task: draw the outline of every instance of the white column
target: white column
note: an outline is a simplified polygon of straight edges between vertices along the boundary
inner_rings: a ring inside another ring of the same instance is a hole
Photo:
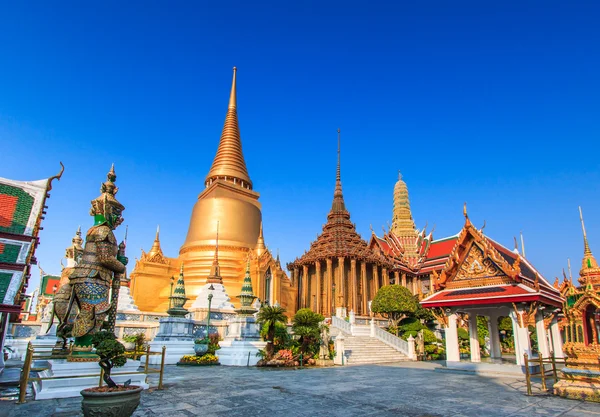
[[[409,359],[413,360],[417,360],[417,357],[415,349],[415,340],[413,336],[411,334],[407,340],[408,344],[408,355]]]
[[[450,362],[460,362],[460,355],[458,338],[457,329],[457,314],[451,314],[447,316],[448,320],[448,327],[445,328],[445,338],[446,356],[446,360]]]
[[[334,343],[334,348],[336,352],[334,359],[334,364],[339,365],[345,365],[345,362],[343,357],[345,353],[345,344],[344,342],[345,338],[341,332],[336,337]]]
[[[471,358],[471,362],[481,362],[480,351],[480,347],[478,338],[477,317],[474,313],[469,313],[469,332],[470,344]]]
[[[490,341],[490,355],[492,359],[498,359],[502,357],[501,348],[498,325],[498,316],[493,315],[488,317],[488,329]]]
[[[528,330],[527,323],[524,323],[524,327],[520,327],[520,317],[525,311],[519,308],[519,316],[515,311],[511,311],[510,315],[513,325],[513,332],[514,336],[515,348],[516,360],[518,365],[524,365],[524,353],[527,353],[530,358],[531,356],[531,348]]]
[[[550,350],[546,333],[544,325],[544,318],[542,312],[537,312],[536,317],[536,331],[538,343],[538,347],[539,355],[544,358],[548,358],[550,355]]]
[[[554,317],[550,325],[550,332],[552,344],[551,349],[553,350],[555,358],[564,358],[563,347],[563,342],[559,327],[557,318]]]

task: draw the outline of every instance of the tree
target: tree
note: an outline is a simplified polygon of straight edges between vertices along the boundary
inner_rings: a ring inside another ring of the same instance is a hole
[[[304,308],[297,311],[292,320],[292,329],[294,333],[300,337],[300,342],[301,344],[300,349],[303,354],[307,351],[309,347],[320,340],[321,328],[321,324],[324,320],[324,316],[313,311],[307,308]]]
[[[414,314],[414,317],[420,320],[422,320],[426,323],[430,323],[434,321],[436,319],[435,318],[431,312],[431,310],[426,308],[423,308],[418,301],[418,296],[414,296],[417,303],[417,309]]]
[[[284,313],[287,311],[283,307],[266,305],[260,309],[257,318],[258,323],[267,327],[267,334],[266,341],[268,342],[266,348],[267,357],[271,358],[274,351],[274,341],[277,322],[283,324],[287,322],[287,318]]]
[[[125,365],[127,361],[126,357],[124,356],[125,350],[124,345],[117,341],[114,333],[106,331],[96,332],[92,337],[92,342],[96,350],[96,354],[100,357],[99,361],[99,365],[104,371],[103,379],[109,388],[116,388],[117,384],[111,379],[111,371],[113,367],[121,367]]]
[[[388,285],[380,288],[371,304],[371,308],[372,312],[380,314],[389,320],[390,326],[397,328],[399,321],[408,316],[416,312],[418,308],[418,303],[415,298],[408,289],[399,285]]]

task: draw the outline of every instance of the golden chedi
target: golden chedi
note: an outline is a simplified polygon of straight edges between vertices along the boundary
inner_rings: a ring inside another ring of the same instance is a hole
[[[166,258],[160,249],[158,234],[151,251],[143,254],[131,275],[134,299],[141,311],[163,312],[167,309],[171,276],[176,274],[182,261],[186,266],[186,288],[190,298],[186,307],[191,306],[210,273],[215,255],[217,228],[219,233],[219,259],[220,271],[224,286],[234,305],[241,305],[236,295],[241,293],[246,261],[250,257],[254,287],[260,300],[271,304],[278,303],[291,311],[295,311],[295,298],[293,286],[279,263],[265,246],[262,231],[261,205],[258,201],[260,194],[253,190],[253,184],[248,173],[243,153],[237,114],[236,83],[236,68],[234,68],[232,85],[227,113],[219,145],[212,165],[205,180],[205,186],[193,208],[188,233],[177,258]]]

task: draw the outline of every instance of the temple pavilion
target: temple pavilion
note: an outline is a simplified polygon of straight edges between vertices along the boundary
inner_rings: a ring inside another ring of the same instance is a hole
[[[600,402],[600,363],[598,359],[600,355],[600,269],[589,245],[580,207],[580,218],[583,232],[584,246],[584,252],[581,269],[579,273],[578,286],[565,276],[562,285],[555,284],[566,299],[563,310],[564,315],[560,320],[560,325],[564,341],[564,352],[566,356],[566,367],[562,371],[565,378],[553,386],[555,394],[569,398]]]
[[[263,234],[261,205],[258,201],[260,195],[255,189],[247,169],[242,149],[237,109],[236,67],[234,69],[228,107],[220,140],[213,162],[204,181],[204,189],[199,195],[194,205],[187,234],[177,257],[168,257],[162,252],[158,230],[150,251],[142,253],[131,274],[131,293],[139,309],[144,312],[163,312],[168,309],[171,277],[178,274],[182,262],[186,266],[186,292],[190,298],[185,308],[191,307],[210,274],[216,249],[216,234],[219,227],[219,260],[221,277],[227,293],[231,295],[233,304],[239,306],[237,295],[241,293],[246,261],[250,257],[254,289],[262,303],[283,305],[288,311],[296,311],[296,290],[278,260],[266,246]]]
[[[445,330],[446,355],[448,363],[459,362],[460,358],[457,322],[459,318],[467,319],[469,324],[470,352],[470,362],[481,362],[476,316],[487,316],[490,338],[490,355],[492,359],[502,359],[498,327],[498,317],[509,316],[512,322],[517,366],[524,364],[524,354],[532,355],[529,326],[535,326],[539,354],[548,358],[553,351],[556,356],[562,356],[562,345],[557,316],[564,300],[559,291],[554,287],[516,250],[510,250],[487,236],[473,225],[464,206],[465,223],[457,238],[453,249],[440,273],[432,272],[433,293],[422,300],[421,305],[430,309]]]
[[[390,284],[390,272],[393,264],[382,254],[371,249],[356,231],[356,226],[350,220],[350,214],[345,205],[342,190],[340,162],[340,132],[338,128],[338,153],[337,168],[333,202],[326,222],[316,240],[312,242],[308,251],[286,266],[292,274],[292,280],[298,291],[297,308],[309,308],[326,316],[336,315],[344,316],[351,311],[358,315],[369,315],[368,301],[372,300],[381,286]]]

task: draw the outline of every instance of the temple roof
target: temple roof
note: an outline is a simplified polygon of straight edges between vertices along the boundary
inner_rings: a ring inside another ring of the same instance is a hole
[[[328,259],[339,257],[345,257],[383,265],[390,267],[393,266],[386,257],[372,250],[357,232],[355,226],[350,220],[350,214],[346,208],[343,197],[341,179],[340,148],[340,131],[338,128],[338,156],[334,196],[331,209],[327,217],[327,223],[323,226],[322,233],[318,235],[316,240],[312,242],[308,251],[288,265],[288,269]]]
[[[245,161],[243,154],[237,114],[236,85],[236,66],[233,69],[233,78],[228,109],[219,145],[213,163],[205,181],[206,186],[210,185],[211,180],[221,179],[238,184],[244,188],[252,189],[252,183],[248,174]]]
[[[155,263],[168,264],[168,262],[163,253],[161,247],[159,235],[160,230],[158,225],[157,229],[154,242],[149,252],[145,253],[142,248],[142,254],[140,260],[142,261],[151,262]]]
[[[537,301],[557,307],[562,306],[563,299],[559,291],[553,286],[535,269],[531,263],[517,252],[513,251],[484,235],[482,229],[475,228],[468,218],[465,207],[465,225],[455,241],[454,246],[440,274],[433,272],[433,282],[436,292],[420,302],[425,307],[438,307],[477,304],[492,304],[514,302],[530,302]]]

